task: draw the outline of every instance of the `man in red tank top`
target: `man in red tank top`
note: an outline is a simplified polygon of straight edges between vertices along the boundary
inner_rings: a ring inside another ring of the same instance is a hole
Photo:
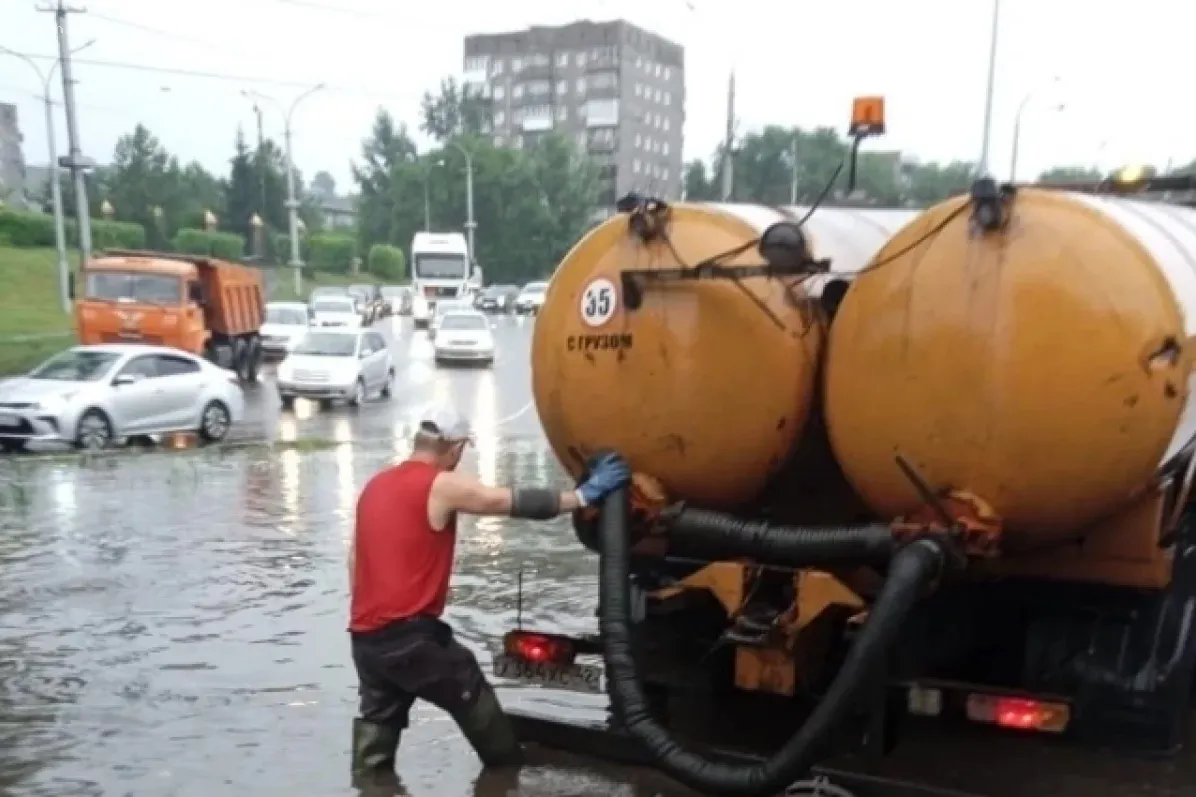
[[[459,513],[546,519],[598,502],[630,481],[629,467],[614,454],[605,455],[591,463],[588,480],[575,491],[562,492],[538,487],[489,487],[455,470],[472,436],[468,422],[452,410],[443,410],[421,422],[410,459],[377,474],[364,486],[357,505],[355,533],[350,553],[351,618],[349,627],[353,657],[359,680],[360,716],[354,720],[352,767],[355,775],[394,771],[395,754],[412,704],[419,697],[451,714],[487,767],[520,763],[520,749],[512,727],[473,654],[454,639],[452,629],[441,620],[449,588],[456,538],[456,520]]]

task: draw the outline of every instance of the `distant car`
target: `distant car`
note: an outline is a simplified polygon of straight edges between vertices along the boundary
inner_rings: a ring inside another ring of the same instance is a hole
[[[412,293],[410,288],[399,286],[383,286],[380,290],[383,306],[383,313],[390,315],[405,315],[410,314]]]
[[[311,302],[312,320],[312,327],[361,327],[365,321],[356,300],[347,296],[319,298]]]
[[[478,295],[475,305],[480,311],[487,312],[509,313],[513,311],[516,300],[520,292],[517,286],[511,285],[492,285],[482,290]]]
[[[299,302],[273,302],[267,304],[265,322],[260,331],[263,353],[272,358],[282,358],[308,332],[310,325],[310,312],[308,306]]]
[[[431,323],[434,309],[433,305],[423,293],[414,292],[412,299],[412,309],[411,313],[413,320],[414,327],[417,329],[428,329]]]
[[[515,300],[514,305],[515,312],[522,315],[538,313],[543,306],[548,282],[530,282],[524,287]]]
[[[429,339],[434,340],[443,317],[450,312],[461,312],[468,311],[473,312],[472,302],[470,300],[451,299],[437,302],[433,309],[428,331]]]
[[[313,289],[310,293],[308,299],[309,305],[318,299],[334,297],[343,297],[349,295],[347,288],[340,286],[321,286]]]
[[[283,406],[289,408],[297,397],[319,400],[324,407],[336,400],[344,400],[352,406],[360,406],[375,390],[383,398],[390,398],[395,372],[389,346],[380,333],[369,329],[314,329],[292,350],[277,368],[277,387]]]
[[[223,441],[232,425],[243,417],[244,401],[236,373],[177,349],[139,344],[79,345],[54,356],[25,376],[0,382],[0,449],[11,452],[24,450],[31,441],[65,442],[79,449],[102,449],[123,438],[187,431],[196,432],[205,442]]]
[[[452,362],[491,365],[495,356],[495,344],[490,321],[484,314],[478,311],[453,309],[441,316],[437,328],[437,332],[434,342],[434,354],[437,364],[446,364]]]

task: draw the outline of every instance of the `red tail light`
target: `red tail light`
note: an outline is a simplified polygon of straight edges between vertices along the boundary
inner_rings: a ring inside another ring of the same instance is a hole
[[[1005,697],[977,694],[970,694],[967,700],[967,716],[973,721],[989,723],[1008,729],[1062,733],[1070,722],[1070,708],[1065,704],[1044,702],[1026,698]]]
[[[504,650],[507,654],[532,663],[543,663],[566,664],[572,663],[575,656],[575,650],[571,641],[567,638],[531,632],[511,631],[504,638]]]

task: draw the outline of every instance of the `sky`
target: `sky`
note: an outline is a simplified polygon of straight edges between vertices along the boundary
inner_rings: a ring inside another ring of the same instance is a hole
[[[307,175],[328,170],[342,192],[352,187],[350,168],[379,106],[417,130],[420,97],[444,76],[461,74],[463,36],[575,21],[624,19],[681,43],[686,51],[685,158],[710,157],[725,131],[727,77],[735,70],[740,133],[771,124],[846,128],[854,95],[884,95],[889,133],[864,144],[864,149],[899,150],[920,161],[978,160],[982,147],[993,0],[533,0],[411,2],[407,0],[89,0],[67,19],[71,48],[86,47],[74,56],[79,129],[83,153],[106,164],[119,137],[142,122],[178,157],[225,174],[238,124],[254,133],[254,110],[242,91],[258,91],[284,106],[316,83],[328,86],[298,105],[293,120],[295,163]],[[1115,169],[1126,164],[1182,164],[1196,158],[1196,105],[1188,101],[1191,39],[1196,8],[1175,0],[1002,0],[989,155],[993,174],[1008,177],[1017,108],[1024,106],[1018,173],[1024,180],[1057,163]],[[0,102],[16,102],[29,165],[45,164],[47,150],[41,82],[29,64],[0,52]],[[0,0],[0,46],[31,56],[44,73],[58,50],[54,14],[38,13],[34,0]],[[283,112],[267,107],[266,134],[281,140]],[[60,154],[67,147],[62,110],[54,109]],[[151,67],[158,71],[101,66],[104,61]],[[61,98],[61,80],[54,79],[51,97]]]

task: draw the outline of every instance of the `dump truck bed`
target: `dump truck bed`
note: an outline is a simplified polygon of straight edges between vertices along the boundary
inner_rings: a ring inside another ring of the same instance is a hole
[[[207,300],[206,311],[207,324],[213,332],[230,337],[254,333],[259,330],[264,320],[264,295],[261,276],[256,269],[216,260],[197,260],[196,264]]]
[[[908,727],[897,749],[876,766],[850,757],[831,761],[811,774],[811,778],[823,777],[848,791],[851,797],[1020,797],[1025,794],[1058,797],[1191,797],[1196,783],[1196,752],[1190,750],[1159,760],[1135,758],[1061,742],[1048,736],[997,732],[978,726],[948,726],[931,721],[919,722]],[[547,748],[632,764],[649,764],[637,742],[601,723],[566,722],[517,711],[509,712],[523,741]],[[718,754],[747,761],[753,757],[724,748]]]

